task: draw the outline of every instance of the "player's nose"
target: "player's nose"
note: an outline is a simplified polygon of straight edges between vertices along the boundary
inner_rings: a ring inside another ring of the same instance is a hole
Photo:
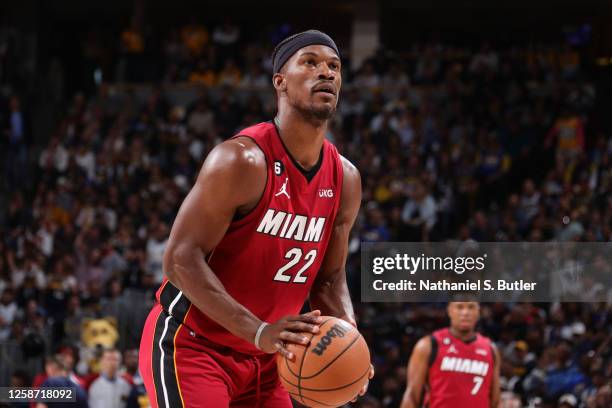
[[[321,63],[319,68],[318,77],[321,80],[334,80],[337,74],[335,71],[330,68],[328,64],[324,63]]]

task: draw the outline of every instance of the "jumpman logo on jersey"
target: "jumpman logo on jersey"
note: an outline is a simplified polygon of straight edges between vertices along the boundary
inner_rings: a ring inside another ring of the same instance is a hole
[[[287,191],[287,186],[288,178],[286,177],[285,181],[282,186],[280,190],[275,194],[275,198],[276,197],[283,194],[287,196],[286,197],[290,199],[290,197]]]
[[[453,353],[457,354],[458,352],[454,345],[451,345],[448,350],[447,352],[449,353]]]

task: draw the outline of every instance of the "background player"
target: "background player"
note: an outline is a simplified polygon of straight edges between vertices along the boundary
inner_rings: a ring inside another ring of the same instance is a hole
[[[425,405],[431,408],[442,408],[464,406],[474,408],[497,407],[500,393],[499,377],[500,358],[499,353],[491,340],[477,333],[475,329],[480,313],[479,302],[449,302],[447,309],[451,327],[439,330],[419,340],[414,349],[408,365],[407,388],[400,408],[415,408]]]
[[[183,203],[175,221],[164,257],[164,269],[168,278],[158,292],[159,304],[154,307],[147,320],[142,339],[140,368],[153,404],[160,407],[195,406],[220,407],[239,406],[291,407],[289,396],[279,383],[274,353],[279,352],[289,358],[294,356],[285,349],[285,342],[308,344],[308,338],[299,332],[317,333],[321,314],[337,316],[355,324],[353,309],[346,283],[344,265],[347,257],[349,233],[357,215],[361,199],[360,173],[325,140],[327,123],[335,111],[341,84],[339,51],[332,39],[319,31],[307,31],[288,38],[279,44],[273,54],[274,72],[273,83],[277,93],[278,113],[274,123],[264,123],[242,130],[238,136],[216,147],[207,158],[195,185]],[[308,296],[314,312],[296,316]]]

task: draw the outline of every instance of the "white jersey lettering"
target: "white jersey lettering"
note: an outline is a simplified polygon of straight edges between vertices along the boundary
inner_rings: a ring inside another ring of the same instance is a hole
[[[302,242],[321,242],[325,226],[326,217],[310,217],[303,215],[288,213],[272,209],[268,209],[255,231],[265,234]]]
[[[284,212],[280,211],[275,214],[275,210],[269,208],[264,217],[258,227],[256,232],[261,232],[265,234],[276,235],[281,226],[284,219],[287,214]]]
[[[477,375],[482,376],[486,376],[488,372],[489,363],[484,362],[476,360],[458,358],[445,356],[442,360],[440,370],[443,371],[451,371],[464,373]]]
[[[293,239],[298,241],[302,241],[306,226],[306,223],[308,219],[306,216],[296,215],[292,222],[291,226],[287,232],[283,237],[286,238]]]

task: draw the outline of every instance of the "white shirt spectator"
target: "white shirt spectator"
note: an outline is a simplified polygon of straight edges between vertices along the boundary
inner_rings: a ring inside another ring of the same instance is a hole
[[[6,340],[10,334],[12,324],[17,314],[18,310],[16,303],[13,301],[5,305],[0,302],[0,340]]]
[[[69,162],[69,153],[60,143],[55,146],[51,146],[47,148],[42,151],[39,157],[39,167],[44,168],[50,164],[53,168],[59,172],[63,172],[67,169]]]
[[[80,167],[86,172],[87,176],[90,180],[94,179],[95,173],[95,156],[91,150],[86,150],[75,153],[75,160],[76,164]]]
[[[92,384],[89,389],[89,408],[125,408],[127,405],[127,400],[131,390],[131,386],[126,380],[119,376],[117,376],[112,380],[108,379],[105,375],[100,375]]]
[[[428,195],[419,203],[412,199],[409,199],[405,204],[402,213],[402,220],[407,223],[412,219],[416,211],[420,215],[417,217],[423,219],[426,227],[430,229],[436,224],[436,203],[431,195]]]
[[[538,213],[539,209],[540,193],[536,191],[530,195],[524,194],[521,197],[520,206],[527,220],[531,220]]]
[[[54,242],[54,237],[53,233],[47,225],[43,225],[38,231],[36,235],[37,235],[40,250],[44,255],[48,257],[53,254]]]
[[[44,273],[39,266],[35,262],[30,262],[28,266],[26,261],[24,268],[15,269],[11,272],[13,287],[21,287],[23,283],[27,277],[33,277],[35,282],[36,287],[40,289],[44,289],[46,285],[46,278]]]
[[[193,160],[199,162],[202,158],[204,154],[205,145],[202,141],[197,139],[193,139],[189,145],[189,153]]]
[[[161,283],[163,279],[163,272],[162,267],[163,257],[163,253],[167,244],[167,239],[160,241],[152,237],[148,239],[146,248],[147,260],[147,267],[148,271],[154,274],[156,282]]]

